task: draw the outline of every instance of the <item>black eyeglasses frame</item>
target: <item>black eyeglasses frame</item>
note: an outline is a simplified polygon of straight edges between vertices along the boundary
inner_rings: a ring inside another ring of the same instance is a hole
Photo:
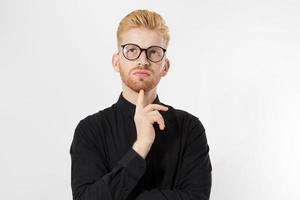
[[[164,57],[166,52],[166,49],[160,46],[154,45],[155,46],[151,46],[147,48],[142,48],[138,45],[133,43],[125,43],[127,44],[120,45],[122,49],[122,53],[125,58],[131,61],[137,60],[139,58],[143,51],[145,51],[146,57],[146,58],[152,62],[156,63],[161,61]],[[162,49],[163,51],[163,55],[161,59],[157,61],[154,61],[148,58],[147,50],[151,48],[153,48],[154,47],[158,47]],[[140,52],[138,56],[136,57],[138,58],[130,59],[125,56],[124,50],[124,47],[128,45],[133,45],[139,48],[140,50]]]

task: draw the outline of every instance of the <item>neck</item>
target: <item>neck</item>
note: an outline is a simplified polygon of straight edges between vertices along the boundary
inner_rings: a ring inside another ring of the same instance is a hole
[[[137,100],[138,96],[139,93],[133,90],[127,86],[123,83],[122,84],[122,89],[123,89],[122,93],[124,98],[128,101],[135,105],[136,105]],[[155,99],[157,95],[156,88],[156,87],[148,91],[145,91],[144,89],[144,98],[145,106],[152,103]]]

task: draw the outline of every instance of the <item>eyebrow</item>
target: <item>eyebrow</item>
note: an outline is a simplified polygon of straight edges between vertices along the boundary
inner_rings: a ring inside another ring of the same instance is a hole
[[[153,45],[149,46],[146,48],[141,47],[139,44],[133,43],[125,43],[120,45],[121,47],[127,45],[128,45],[130,44],[135,45],[141,48],[142,49],[147,49],[151,47],[160,47],[164,49],[167,49],[165,47],[158,45]]]

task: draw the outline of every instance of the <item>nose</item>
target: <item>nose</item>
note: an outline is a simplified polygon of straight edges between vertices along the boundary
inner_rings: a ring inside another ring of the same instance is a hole
[[[142,50],[141,54],[138,59],[138,64],[141,65],[147,65],[148,66],[150,64],[148,58],[147,60],[146,51],[144,50]]]

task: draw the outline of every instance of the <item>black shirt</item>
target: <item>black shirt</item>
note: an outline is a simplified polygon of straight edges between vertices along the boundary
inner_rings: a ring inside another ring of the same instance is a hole
[[[154,122],[154,127],[156,134],[155,140],[145,160],[131,148],[136,139],[136,130],[134,121],[135,105],[125,99],[121,91],[118,101],[110,107],[103,109],[80,120],[75,129],[73,140],[70,148],[71,162],[71,182],[73,199],[90,200],[201,200],[209,199],[211,187],[211,173],[212,169],[209,154],[209,148],[204,127],[197,117],[183,110],[175,109],[171,106],[161,103],[157,95],[153,103],[160,104],[169,107],[168,111],[159,111],[163,116],[165,123],[165,130],[160,130],[158,124]]]

